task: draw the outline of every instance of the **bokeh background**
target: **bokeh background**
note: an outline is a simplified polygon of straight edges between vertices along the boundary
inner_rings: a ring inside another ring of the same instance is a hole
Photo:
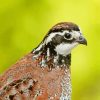
[[[100,100],[100,0],[49,0],[0,0],[0,72],[1,74],[13,64],[20,58],[24,55],[31,51],[33,48],[37,46],[39,42],[40,42],[51,26],[59,22],[66,21],[70,21],[78,24],[80,27],[85,37],[87,38],[88,42],[88,46],[85,46],[81,45],[74,49],[72,53],[72,64],[71,68],[72,80],[72,85],[73,91],[72,96],[72,100]]]

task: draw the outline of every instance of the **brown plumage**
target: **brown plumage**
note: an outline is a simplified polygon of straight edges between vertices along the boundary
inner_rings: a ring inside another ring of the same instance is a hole
[[[5,73],[0,80],[0,84],[1,92],[0,94],[1,100],[13,100],[13,99],[3,99],[7,97],[10,98],[10,97],[14,98],[17,98],[17,96],[19,96],[18,99],[16,100],[20,100],[19,97],[23,100],[23,98],[27,98],[25,99],[28,100],[28,98],[30,98],[29,100],[48,100],[48,98],[54,98],[50,100],[58,100],[61,94],[60,94],[62,90],[61,89],[61,82],[64,77],[65,73],[65,69],[57,68],[52,69],[52,71],[50,71],[49,67],[43,68],[42,69],[40,65],[38,65],[40,59],[36,59],[34,62],[32,59],[33,54],[30,53],[20,60]],[[70,72],[71,71],[67,70],[66,74],[69,74]],[[13,92],[13,93],[11,92],[12,90]],[[28,82],[31,81],[30,83]],[[23,89],[20,88],[22,87]],[[28,94],[30,95],[25,95]],[[25,90],[24,88],[25,86]],[[49,92],[49,96],[48,94]],[[24,93],[25,92],[27,93]],[[36,99],[33,99],[34,98]],[[15,100],[17,99],[14,99]]]
[[[59,55],[55,49],[57,45],[58,46],[59,45],[57,40],[55,40],[55,42],[52,42],[53,38],[52,36],[51,41],[47,42],[48,38],[52,32],[56,32],[64,30],[73,31],[71,30],[78,31],[79,31],[79,29],[77,25],[72,23],[68,23],[64,22],[66,23],[60,23],[54,26],[48,33],[40,45],[36,48],[30,53],[25,56],[21,59],[3,74],[0,78],[0,100],[69,100],[71,99],[71,95],[70,70],[71,54],[69,53],[68,55],[64,56],[60,54]],[[64,39],[57,37],[55,38],[59,38],[59,41],[66,42]],[[86,44],[86,41],[84,41],[84,44]],[[56,44],[52,44],[56,42],[57,42]],[[45,44],[46,41],[47,43]]]

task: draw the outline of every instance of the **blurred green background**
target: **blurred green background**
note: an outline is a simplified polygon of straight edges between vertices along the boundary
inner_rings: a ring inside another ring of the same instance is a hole
[[[72,74],[72,85],[73,91],[72,96],[72,100],[100,100],[100,0],[49,0],[0,0],[0,73],[4,72],[4,71],[17,61],[20,58],[24,55],[31,51],[40,42],[51,26],[59,22],[64,21],[70,21],[75,23],[79,25],[85,37],[87,38],[88,42],[88,46],[85,46],[81,45],[74,49],[72,53],[72,64],[71,68]]]

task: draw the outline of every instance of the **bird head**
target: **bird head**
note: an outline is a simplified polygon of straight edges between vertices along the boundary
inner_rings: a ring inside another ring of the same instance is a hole
[[[44,39],[44,41],[48,49],[49,48],[53,50],[50,50],[58,54],[65,56],[71,53],[71,50],[78,45],[81,44],[87,45],[87,41],[86,40],[82,34],[79,28],[76,24],[69,22],[61,22],[63,23],[59,23],[52,27],[49,31]]]
[[[57,65],[55,64],[60,65],[65,65],[70,66],[71,64],[71,51],[72,49],[80,44],[87,45],[87,41],[86,40],[82,34],[78,26],[75,24],[71,22],[61,22],[63,23],[59,23],[53,26],[48,32],[41,43],[40,44],[39,46],[32,51],[35,55],[33,58],[35,57],[36,59],[38,56],[42,56],[40,55],[44,56],[44,59],[46,60],[42,61],[43,63],[44,61],[47,62],[51,59],[52,59],[53,63],[53,64]],[[43,65],[44,67],[44,64]]]

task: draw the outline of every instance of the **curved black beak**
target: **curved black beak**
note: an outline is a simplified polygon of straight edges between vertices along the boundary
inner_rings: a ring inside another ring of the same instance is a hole
[[[77,41],[79,43],[85,45],[87,45],[87,40],[82,36],[81,35]]]

